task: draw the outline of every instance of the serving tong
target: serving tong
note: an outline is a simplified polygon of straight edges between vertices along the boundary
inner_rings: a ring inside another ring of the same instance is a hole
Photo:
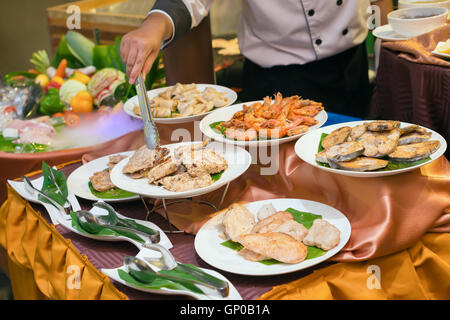
[[[137,78],[136,83],[136,89],[140,108],[142,117],[144,124],[144,134],[147,147],[151,150],[154,149],[160,145],[160,139],[158,130],[153,120],[151,113],[151,107],[147,92],[143,75],[140,73]]]
[[[168,249],[160,245],[147,243],[143,246],[149,249],[157,251],[162,255],[158,258],[153,258],[145,257],[144,260],[137,257],[129,256],[125,256],[123,260],[128,272],[138,280],[144,283],[149,283],[153,281],[155,275],[161,276],[169,280],[189,282],[201,285],[213,290],[214,294],[218,294],[222,297],[226,297],[229,296],[229,286],[228,282],[224,281],[209,274],[202,270],[183,263],[178,263]],[[188,279],[176,276],[163,274],[156,271],[149,265],[149,263],[163,270],[172,270],[178,267],[178,268],[196,278],[194,279]]]
[[[144,226],[140,229],[125,219],[119,218],[114,208],[110,205],[104,202],[100,201],[93,204],[93,206],[98,207],[104,209],[108,212],[108,215],[95,216],[92,212],[85,210],[80,210],[75,212],[82,227],[87,231],[93,233],[99,232],[102,227],[110,228],[114,230],[125,231],[136,233],[147,236],[152,243],[160,243],[160,232],[151,228]]]

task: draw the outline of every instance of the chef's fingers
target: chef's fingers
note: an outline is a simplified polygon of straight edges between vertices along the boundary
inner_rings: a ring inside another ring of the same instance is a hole
[[[131,78],[131,72],[135,66],[136,58],[138,54],[138,48],[135,46],[133,45],[132,44],[128,54],[126,62],[126,69],[128,78],[132,79]]]
[[[132,84],[134,83],[140,72],[142,72],[144,64],[147,58],[152,52],[152,50],[148,51],[147,49],[141,48],[140,48],[137,54],[134,65],[131,70],[129,76],[129,83]]]
[[[145,62],[142,70],[143,70],[144,77],[145,76],[147,76],[150,71],[153,64],[158,54],[158,51],[153,50],[151,53],[147,58]]]

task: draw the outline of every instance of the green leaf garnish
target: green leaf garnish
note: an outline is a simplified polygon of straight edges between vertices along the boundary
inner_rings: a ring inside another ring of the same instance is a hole
[[[91,182],[89,180],[88,185],[90,190],[93,195],[99,198],[104,199],[114,199],[125,198],[135,196],[135,194],[128,191],[123,190],[117,187],[109,190],[103,191],[98,191],[94,189]]]
[[[56,169],[50,167],[47,163],[43,162],[42,165],[43,184],[41,190],[44,193],[59,204],[63,206],[66,203],[68,195],[68,190],[65,175],[60,171]],[[59,187],[62,193],[60,193],[57,186],[53,182],[50,171],[52,171],[54,175],[56,181],[55,182]],[[43,202],[50,203],[47,199],[40,195],[38,195],[39,200]]]
[[[221,170],[223,171],[214,174],[210,174],[213,181],[218,181],[221,177],[225,170]]]

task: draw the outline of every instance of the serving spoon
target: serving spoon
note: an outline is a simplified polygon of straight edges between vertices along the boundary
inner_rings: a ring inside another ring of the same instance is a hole
[[[158,243],[160,240],[160,233],[156,230],[152,230],[152,232],[134,229],[132,228],[113,225],[104,220],[97,217],[89,211],[85,210],[80,210],[75,212],[76,215],[79,221],[81,226],[87,231],[93,233],[97,233],[104,227],[109,228],[115,230],[132,232],[133,233],[138,233],[149,237],[150,241],[153,243]]]

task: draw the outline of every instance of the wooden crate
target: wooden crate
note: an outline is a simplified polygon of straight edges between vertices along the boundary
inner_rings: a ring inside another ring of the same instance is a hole
[[[122,35],[138,27],[146,16],[146,13],[141,15],[105,12],[94,12],[95,9],[120,3],[127,2],[127,0],[82,0],[51,7],[46,9],[51,44],[52,50],[56,50],[62,35],[68,31],[67,24],[67,20],[70,14],[67,12],[67,8],[72,5],[76,5],[80,7],[81,15],[81,29],[73,29],[81,33],[93,41],[95,28],[99,29],[100,41],[101,44],[109,44],[113,43],[114,39],[117,35]]]

